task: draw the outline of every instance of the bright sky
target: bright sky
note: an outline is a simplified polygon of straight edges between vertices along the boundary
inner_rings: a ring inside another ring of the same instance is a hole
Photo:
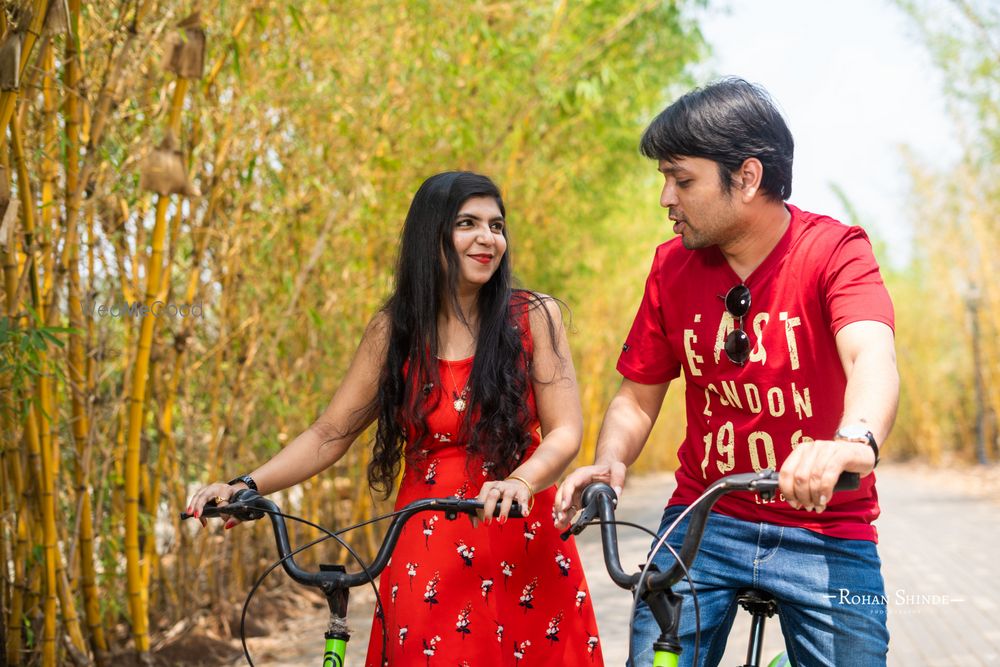
[[[803,209],[832,216],[846,222],[849,217],[830,187],[831,182],[842,188],[859,213],[865,227],[889,243],[891,263],[904,263],[909,256],[911,219],[909,182],[899,146],[908,145],[924,162],[938,166],[957,160],[956,134],[948,118],[941,95],[942,80],[910,19],[888,2],[877,0],[720,0],[699,15],[700,27],[714,54],[699,78],[701,83],[720,75],[737,75],[767,88],[785,115],[796,142],[791,203]]]

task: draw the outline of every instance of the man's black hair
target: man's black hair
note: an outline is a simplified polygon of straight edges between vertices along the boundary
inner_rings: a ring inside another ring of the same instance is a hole
[[[779,201],[789,199],[791,189],[794,142],[786,123],[766,90],[739,78],[730,77],[690,91],[663,110],[647,127],[640,142],[640,151],[648,158],[671,161],[681,157],[696,157],[710,159],[718,164],[723,191],[728,194],[732,185],[732,174],[749,158],[757,158],[763,165],[761,189],[769,198]]]

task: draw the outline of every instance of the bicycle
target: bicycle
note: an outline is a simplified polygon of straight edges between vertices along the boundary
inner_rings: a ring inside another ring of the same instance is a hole
[[[274,502],[249,489],[241,489],[234,494],[226,506],[218,506],[213,503],[206,505],[201,516],[207,518],[233,517],[245,522],[256,520],[269,515],[280,558],[261,575],[251,589],[244,603],[240,626],[240,638],[247,664],[253,667],[245,636],[245,619],[249,603],[264,578],[280,564],[288,575],[299,584],[317,588],[324,594],[330,611],[330,618],[324,637],[323,667],[344,667],[346,658],[346,647],[350,637],[347,621],[349,589],[371,584],[375,589],[377,609],[383,608],[374,580],[387,566],[406,521],[419,513],[433,511],[442,512],[447,520],[455,520],[459,514],[474,515],[483,508],[483,503],[458,497],[420,499],[386,515],[333,532],[300,518],[284,514]],[[303,569],[293,560],[296,554],[324,540],[333,538],[347,549],[361,567],[361,571],[348,573],[344,564],[319,564],[319,571],[311,572]],[[338,535],[368,523],[393,517],[383,541],[372,563],[368,566]],[[290,547],[285,517],[305,523],[323,532],[327,535],[294,550]],[[510,518],[524,518],[516,501],[507,513]],[[182,512],[181,520],[194,517]],[[499,504],[493,513],[499,515]],[[386,640],[383,635],[383,656]]]
[[[571,526],[561,534],[564,539],[579,534],[588,525],[600,524],[603,555],[607,571],[616,585],[633,593],[633,607],[630,619],[634,616],[636,602],[641,599],[647,604],[660,629],[660,635],[654,643],[653,667],[677,667],[681,650],[678,634],[683,598],[671,589],[683,578],[688,578],[697,620],[693,664],[697,664],[700,636],[700,622],[696,591],[688,573],[697,554],[711,508],[722,496],[735,491],[753,491],[766,501],[771,499],[778,493],[778,473],[768,468],[756,473],[743,473],[726,476],[707,487],[703,494],[683,511],[658,540],[642,570],[629,575],[621,567],[614,511],[618,495],[605,483],[592,483],[585,488],[581,497],[581,511]],[[746,663],[741,667],[761,667],[764,629],[767,618],[777,613],[777,602],[768,592],[757,589],[744,589],[737,594],[737,600],[752,616]],[[675,527],[689,514],[690,522],[679,554],[665,541]],[[667,572],[661,572],[652,562],[652,556],[664,544],[674,556],[675,562]],[[854,490],[860,486],[860,475],[844,472],[836,483],[834,491]],[[768,667],[789,664],[783,652],[772,660]]]

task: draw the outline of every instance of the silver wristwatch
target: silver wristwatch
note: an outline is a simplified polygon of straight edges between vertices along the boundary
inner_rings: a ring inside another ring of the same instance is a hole
[[[880,458],[878,445],[871,431],[866,427],[862,425],[847,425],[839,428],[834,437],[835,440],[839,440],[866,444],[873,450],[875,462],[872,469],[878,465]]]

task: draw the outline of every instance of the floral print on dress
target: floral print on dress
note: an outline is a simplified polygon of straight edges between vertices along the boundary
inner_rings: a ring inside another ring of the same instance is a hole
[[[533,609],[534,592],[538,585],[538,578],[536,577],[523,588],[518,605],[525,608],[525,614],[529,609]]]
[[[526,640],[521,642],[515,642],[514,655],[515,661],[515,665],[520,663],[520,662],[524,657],[528,647],[532,644],[530,640]]]
[[[556,616],[550,619],[548,626],[545,632],[545,638],[551,642],[559,642],[559,627],[563,617],[563,613],[561,610]]]
[[[587,643],[587,649],[592,661],[596,649],[599,644],[599,638],[595,635],[591,634],[588,638]]]
[[[491,578],[485,578],[480,575],[481,583],[481,593],[484,600],[488,602],[489,594],[492,589],[495,581]]]
[[[423,639],[423,653],[426,657],[428,667],[430,666],[430,658],[436,654],[437,648],[437,643],[441,641],[441,637],[436,635],[428,639]]]
[[[465,636],[471,633],[471,629],[469,628],[470,622],[470,618],[472,611],[472,604],[468,603],[459,613],[456,623],[456,631],[462,635],[462,639],[464,640]]]
[[[541,522],[537,521],[530,523],[525,520],[523,533],[525,541],[525,553],[527,553],[529,545],[535,538],[537,532],[541,525]]]
[[[434,576],[429,580],[426,586],[424,596],[424,600],[432,609],[434,605],[439,603],[437,596],[437,586],[440,581],[440,577],[439,572],[435,572]]]
[[[425,548],[429,550],[429,540],[434,531],[434,524],[438,521],[439,517],[435,514],[428,519],[423,519],[422,524],[423,528],[422,532],[424,536]]]
[[[575,596],[575,605],[577,609],[578,613],[582,614],[584,604],[587,598],[587,591],[577,588]]]
[[[462,559],[466,566],[471,567],[473,563],[473,559],[475,555],[475,547],[471,547],[467,546],[464,540],[461,540],[456,543],[456,552]]]
[[[408,562],[404,565],[409,579],[409,587],[412,592],[413,589],[413,581],[416,575],[419,564],[415,562]]]
[[[434,459],[428,465],[424,477],[424,483],[428,485],[436,485],[437,467],[439,463],[437,459]]]
[[[570,571],[571,559],[565,556],[561,551],[557,551],[555,555],[555,561],[560,571],[563,576],[568,576]]]
[[[506,561],[501,561],[500,565],[501,569],[501,572],[504,577],[504,585],[505,591],[507,588],[507,583],[517,566],[515,564],[509,563]]]

